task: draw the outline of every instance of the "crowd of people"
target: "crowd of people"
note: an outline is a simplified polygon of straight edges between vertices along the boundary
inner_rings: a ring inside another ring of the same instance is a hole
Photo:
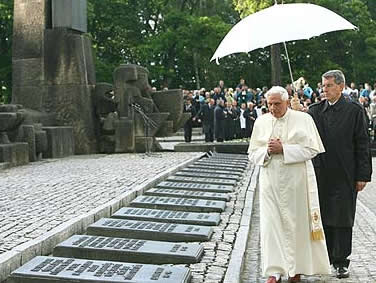
[[[230,87],[226,87],[223,80],[219,81],[218,86],[210,90],[203,89],[190,91],[184,89],[184,112],[190,112],[191,116],[184,126],[185,136],[185,142],[191,142],[192,138],[192,128],[202,126],[205,137],[205,142],[212,142],[215,140],[218,142],[227,141],[235,139],[247,139],[251,137],[254,123],[257,118],[269,111],[265,95],[269,87],[255,88],[248,87],[244,79],[240,79],[239,84],[234,88]],[[342,92],[345,99],[357,102],[363,106],[372,138],[376,125],[376,82],[373,86],[373,90],[370,83],[359,84],[359,89],[353,81],[350,84],[346,85]],[[313,89],[302,76],[292,84],[285,85],[290,100],[294,97],[298,101],[300,110],[306,112],[311,104],[319,102],[325,99],[322,84],[319,82]]]

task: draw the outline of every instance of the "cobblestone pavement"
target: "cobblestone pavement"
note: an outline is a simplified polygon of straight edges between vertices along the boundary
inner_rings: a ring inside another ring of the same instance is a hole
[[[157,175],[168,169],[192,158],[201,155],[201,153],[160,153],[150,156],[142,154],[89,155],[71,157],[62,159],[48,160],[6,170],[0,172],[0,255],[23,243],[36,238],[48,231],[69,220],[86,213],[99,206],[104,204],[136,186],[148,182]]]
[[[324,282],[329,283],[333,282],[350,283],[376,283],[376,189],[376,176],[374,175],[371,183],[368,184],[364,191],[359,194],[355,223],[353,231],[353,249],[351,257],[350,272],[350,278],[346,279],[336,279],[334,273],[330,276],[304,276],[302,282]],[[260,259],[259,224],[259,214],[258,195],[256,191],[253,217],[252,218],[250,236],[248,240],[244,270],[242,274],[242,283],[266,282],[266,278],[261,278]],[[373,158],[373,168],[376,168],[376,158]],[[287,282],[286,278],[283,282]]]

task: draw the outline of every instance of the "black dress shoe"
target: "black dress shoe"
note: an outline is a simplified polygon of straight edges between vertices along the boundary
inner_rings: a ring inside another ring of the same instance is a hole
[[[337,267],[336,270],[336,277],[340,279],[343,278],[348,278],[349,276],[350,275],[347,267]]]

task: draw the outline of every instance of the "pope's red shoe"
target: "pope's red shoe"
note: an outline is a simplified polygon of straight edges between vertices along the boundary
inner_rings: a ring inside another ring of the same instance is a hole
[[[272,276],[270,276],[266,282],[267,283],[281,283],[281,277],[277,282],[276,277]]]
[[[297,274],[293,277],[289,277],[288,282],[293,283],[295,283],[300,282],[301,278],[300,274]]]

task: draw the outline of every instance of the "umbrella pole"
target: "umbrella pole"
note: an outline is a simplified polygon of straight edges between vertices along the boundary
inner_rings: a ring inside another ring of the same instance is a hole
[[[294,82],[293,79],[292,71],[291,67],[290,60],[286,44],[286,42],[283,42],[286,55],[287,59],[288,65],[290,76],[291,81],[293,90],[295,93],[295,90],[293,82]]]

